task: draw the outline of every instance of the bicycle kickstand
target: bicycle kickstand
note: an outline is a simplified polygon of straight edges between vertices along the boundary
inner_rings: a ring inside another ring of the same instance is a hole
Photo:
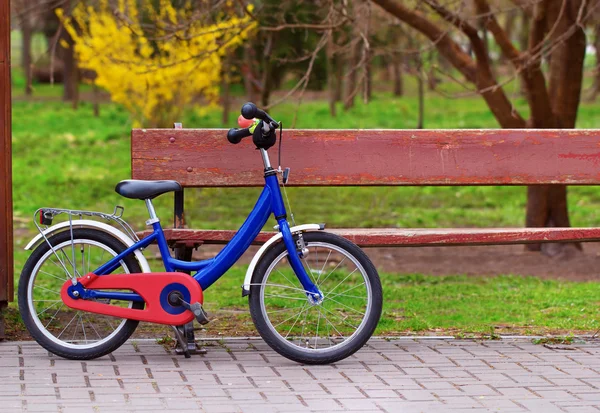
[[[199,346],[195,341],[193,321],[181,326],[171,326],[174,330],[177,341],[177,345],[175,349],[176,354],[184,354],[185,358],[190,358],[192,354],[197,355],[206,354],[207,350]]]

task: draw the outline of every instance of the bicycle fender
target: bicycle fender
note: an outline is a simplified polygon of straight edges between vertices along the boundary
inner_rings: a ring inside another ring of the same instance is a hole
[[[268,240],[257,252],[252,259],[247,271],[242,289],[242,297],[246,296],[250,294],[250,290],[251,280],[256,266],[261,258],[270,246],[282,238],[281,231]],[[322,224],[304,224],[289,228],[292,234],[300,232],[323,230],[325,226]]]
[[[114,236],[123,242],[128,247],[132,246],[135,242],[129,236],[122,231],[110,225],[98,221],[90,220],[73,220],[72,224],[74,228],[92,228],[100,230]],[[44,236],[48,237],[56,233],[69,228],[70,224],[69,221],[65,221],[54,225],[43,231]],[[152,272],[147,261],[140,250],[135,250],[134,254],[143,272],[146,273]],[[42,234],[38,234],[26,245],[25,250],[30,250],[41,242],[45,242]]]

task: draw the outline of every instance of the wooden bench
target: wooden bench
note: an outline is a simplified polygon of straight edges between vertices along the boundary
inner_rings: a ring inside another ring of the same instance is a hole
[[[600,131],[595,130],[284,130],[283,153],[283,167],[290,167],[292,172],[288,186],[327,186],[532,185],[551,184],[600,185]],[[134,129],[132,133],[132,178],[137,179],[170,179],[179,181],[185,187],[263,187],[262,163],[249,138],[238,145],[228,143],[225,129]],[[440,229],[374,228],[370,229],[338,229],[332,230],[364,247],[478,245],[600,241],[600,228],[472,228]],[[175,195],[174,211],[175,221],[174,228],[165,230],[168,241],[175,246],[179,259],[190,259],[192,247],[202,244],[224,244],[231,239],[236,231],[185,229],[183,191]],[[273,233],[263,232],[254,241],[258,244],[265,242]],[[269,151],[274,166],[277,159],[277,145]]]

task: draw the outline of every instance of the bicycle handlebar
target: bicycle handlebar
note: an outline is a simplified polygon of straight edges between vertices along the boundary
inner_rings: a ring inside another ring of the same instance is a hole
[[[260,109],[252,102],[248,102],[242,106],[241,111],[242,116],[246,119],[252,119],[256,118],[260,119],[264,121],[273,122],[274,120],[264,111]]]
[[[243,138],[247,137],[252,135],[252,134],[248,128],[238,129],[240,128],[232,128],[228,131],[227,136],[227,138],[229,142],[233,144],[237,144],[240,143]]]
[[[248,102],[241,107],[241,115],[247,120],[259,119],[266,123],[264,127],[264,131],[274,130],[279,127],[279,123],[269,116],[264,110],[260,109],[252,102]],[[253,135],[249,128],[231,128],[228,132],[227,137],[228,141],[233,144],[238,144],[243,138]]]

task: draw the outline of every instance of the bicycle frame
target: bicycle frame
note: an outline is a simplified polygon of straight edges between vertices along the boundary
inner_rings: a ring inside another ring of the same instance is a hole
[[[289,253],[289,261],[301,284],[308,294],[313,294],[315,298],[323,296],[310,278],[303,266],[287,220],[287,215],[278,181],[277,173],[270,165],[266,150],[261,149],[265,168],[265,185],[253,209],[236,234],[224,248],[214,258],[193,262],[189,262],[176,259],[172,257],[161,225],[150,200],[145,200],[151,217],[149,221],[153,228],[153,233],[128,248],[97,269],[93,273],[97,275],[108,275],[121,265],[120,261],[135,251],[146,247],[156,240],[163,262],[166,272],[183,271],[198,271],[193,277],[200,285],[203,291],[207,289],[230,269],[233,265],[247,249],[263,227],[272,213],[276,219],[286,247]],[[143,301],[139,295],[132,293],[101,291],[88,291],[88,297],[135,301]]]

